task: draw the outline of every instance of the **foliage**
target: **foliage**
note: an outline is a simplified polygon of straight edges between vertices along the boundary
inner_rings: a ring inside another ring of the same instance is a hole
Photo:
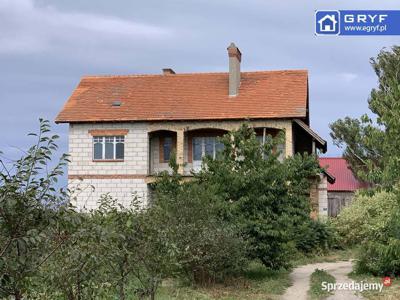
[[[276,151],[276,145],[281,141],[282,137],[274,139],[270,136],[262,147],[257,140],[253,129],[244,124],[240,129],[224,136],[221,140],[224,145],[224,149],[216,159],[207,158],[203,163],[205,168],[196,176],[202,186],[212,186],[225,203],[223,217],[230,223],[237,224],[250,245],[249,258],[257,258],[266,266],[273,269],[277,269],[288,266],[289,260],[287,259],[295,250],[294,236],[295,228],[309,221],[310,208],[309,193],[311,179],[316,177],[320,170],[314,156],[298,154],[281,162],[278,157],[280,153]]]
[[[165,177],[158,181],[156,188],[157,199],[150,210],[155,215],[155,219],[160,219],[169,234],[169,240],[176,252],[177,258],[177,265],[176,272],[187,280],[201,284],[207,284],[223,280],[230,276],[237,274],[246,264],[245,254],[246,246],[235,225],[225,222],[220,216],[221,199],[212,187],[206,187],[195,182],[189,183],[180,183],[175,180],[175,176],[180,176],[175,173],[171,176]]]
[[[390,214],[385,220],[381,220],[381,224],[378,225],[381,227],[381,233],[369,234],[365,242],[361,248],[359,259],[357,265],[357,271],[360,273],[370,273],[374,275],[385,276],[400,276],[400,192],[397,186],[394,191],[395,193],[397,202],[388,214],[386,211],[386,215]]]
[[[400,46],[395,46],[388,50],[384,49],[379,53],[377,57],[371,59],[371,64],[378,78],[379,84],[377,88],[372,90],[368,101],[370,110],[374,115],[375,123],[369,115],[364,115],[359,119],[355,119],[347,117],[342,120],[338,120],[330,125],[332,130],[331,135],[335,144],[340,147],[344,146],[345,148],[343,155],[350,164],[354,172],[359,178],[379,187],[390,188],[399,180],[400,170],[400,124],[400,75],[398,72],[400,65]]]
[[[350,246],[359,244],[369,239],[375,240],[385,238],[388,234],[390,218],[397,205],[397,198],[395,193],[382,191],[370,196],[360,193],[355,195],[351,204],[343,209],[336,219],[333,219],[332,222],[340,237],[341,243],[345,246]]]
[[[371,195],[357,194],[351,205],[343,209],[337,218],[333,223],[339,235],[342,245],[346,246],[361,245],[358,257],[357,270],[361,272],[371,273],[375,275],[394,275],[400,273],[400,232],[399,195],[396,187],[392,192],[381,191]]]
[[[294,239],[296,243],[296,247],[300,252],[308,254],[322,253],[327,251],[337,246],[336,236],[335,231],[329,222],[323,222],[318,220],[314,220],[310,219],[294,229]]]
[[[205,158],[204,169],[192,182],[184,182],[173,159],[171,163],[173,174],[162,173],[155,185],[155,199],[150,207],[140,207],[138,198],[134,197],[131,205],[127,207],[120,205],[117,200],[105,194],[99,201],[99,208],[91,211],[77,211],[69,205],[67,190],[56,191],[55,186],[67,159],[64,155],[59,164],[48,172],[53,153],[57,148],[55,142],[56,136],[49,136],[49,126],[47,121],[42,121],[37,143],[9,171],[2,160],[0,183],[0,293],[3,298],[11,296],[17,299],[66,299],[70,300],[91,299],[154,299],[162,281],[168,278],[177,278],[203,285],[238,279],[252,258],[256,258],[272,269],[279,269],[287,264],[289,254],[298,249],[306,251],[312,247],[322,246],[327,231],[322,225],[310,223],[308,190],[310,185],[310,179],[320,172],[314,157],[299,155],[281,162],[275,149],[279,139],[268,139],[263,147],[257,142],[253,129],[246,126],[224,137],[225,150],[215,159]]]
[[[52,170],[48,167],[52,154],[58,149],[55,141],[59,136],[49,134],[49,121],[40,120],[40,127],[39,134],[29,134],[37,138],[37,142],[26,152],[24,156],[15,162],[12,168],[8,168],[6,162],[0,158],[1,171],[0,176],[0,296],[5,297],[12,295],[17,299],[21,299],[31,276],[37,273],[39,268],[52,256],[65,241],[62,235],[57,235],[57,232],[49,232],[49,228],[55,227],[59,220],[60,213],[69,210],[68,206],[63,205],[67,199],[65,190],[56,191],[55,185],[62,174],[67,160],[66,155],[62,156],[58,164]],[[51,242],[52,248],[48,246]],[[52,243],[55,239],[57,243]]]

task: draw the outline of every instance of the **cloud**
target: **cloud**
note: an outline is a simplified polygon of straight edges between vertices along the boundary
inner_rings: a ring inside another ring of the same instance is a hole
[[[63,12],[49,5],[43,6],[36,5],[32,0],[0,0],[0,25],[2,29],[0,32],[0,53],[5,54],[18,54],[41,53],[48,51],[60,46],[69,49],[75,46],[83,46],[84,44],[94,46],[101,45],[107,47],[110,42],[124,39],[130,42],[139,41],[161,41],[174,35],[171,29],[167,28],[106,15],[89,13]]]
[[[354,73],[345,73],[347,72],[339,74],[339,77],[346,82],[351,82],[358,78],[358,75]]]

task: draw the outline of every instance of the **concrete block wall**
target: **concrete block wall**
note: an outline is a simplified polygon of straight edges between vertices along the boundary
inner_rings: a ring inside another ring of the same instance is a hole
[[[328,216],[328,198],[327,187],[328,183],[327,181],[327,177],[323,175],[321,175],[321,179],[318,185],[318,202],[319,212],[318,210],[319,215],[324,217]]]
[[[72,202],[79,208],[95,208],[101,195],[108,193],[122,204],[127,205],[132,201],[132,193],[136,193],[142,200],[143,204],[147,204],[147,198],[148,188],[145,181],[148,171],[148,137],[146,123],[97,123],[95,124],[70,124],[69,131],[69,146],[70,162],[68,168],[69,187],[72,192]],[[93,161],[93,138],[89,131],[93,129],[100,130],[128,129],[128,133],[125,137],[125,142],[124,161],[120,162],[103,162]]]
[[[108,194],[119,201],[119,203],[127,207],[131,204],[133,199],[137,198],[143,208],[148,204],[148,187],[144,179],[96,179],[91,178],[87,179],[69,179],[69,185],[72,190],[71,203],[80,209],[86,209],[88,210],[98,208],[98,202],[102,196]]]
[[[94,175],[109,174],[135,174],[146,175],[148,168],[148,137],[145,123],[113,123],[109,124],[103,123],[97,124],[71,124],[69,130],[69,152],[71,161],[69,164],[69,174],[79,175],[96,174]],[[123,162],[93,162],[93,143],[92,136],[88,131],[93,129],[128,129],[129,131],[125,137],[125,157]]]
[[[95,208],[102,194],[108,193],[125,205],[129,204],[132,199],[132,193],[136,192],[146,205],[149,192],[147,184],[150,164],[152,161],[153,171],[168,170],[168,163],[159,163],[159,142],[157,138],[151,140],[151,148],[149,148],[149,133],[158,130],[171,130],[177,132],[177,148],[178,162],[185,166],[179,170],[185,175],[189,175],[193,165],[188,162],[188,139],[185,132],[204,128],[208,129],[213,128],[217,129],[232,130],[240,127],[243,121],[209,121],[205,122],[193,121],[183,122],[138,122],[102,123],[70,124],[69,133],[69,152],[71,161],[68,167],[69,187],[73,192],[72,198],[75,205],[79,208]],[[93,138],[89,130],[129,130],[125,136],[125,156],[123,161],[115,161],[107,162],[93,161]],[[253,127],[268,127],[286,130],[286,156],[293,155],[291,121],[287,120],[265,120],[252,122]]]

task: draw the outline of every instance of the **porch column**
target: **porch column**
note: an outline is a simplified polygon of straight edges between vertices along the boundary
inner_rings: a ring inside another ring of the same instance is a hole
[[[286,126],[285,127],[285,157],[288,157],[293,156],[294,152],[293,147],[293,135],[292,124],[291,122]]]
[[[183,175],[184,171],[184,130],[182,129],[180,129],[176,131],[177,135],[176,154],[176,160],[179,167],[178,169],[178,173],[182,175]]]

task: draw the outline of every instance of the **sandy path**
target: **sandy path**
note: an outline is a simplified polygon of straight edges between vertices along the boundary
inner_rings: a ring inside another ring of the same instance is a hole
[[[333,262],[310,264],[299,267],[294,269],[290,275],[293,285],[287,289],[285,293],[282,297],[283,300],[304,300],[308,299],[307,293],[309,289],[309,284],[310,276],[314,271],[316,269],[322,269],[326,271],[335,277],[337,283],[352,282],[346,275],[351,272],[352,268],[352,263],[349,261],[341,261],[339,262]],[[352,291],[344,290],[337,290],[335,294],[327,298],[329,300],[359,300],[364,298],[355,295]]]

